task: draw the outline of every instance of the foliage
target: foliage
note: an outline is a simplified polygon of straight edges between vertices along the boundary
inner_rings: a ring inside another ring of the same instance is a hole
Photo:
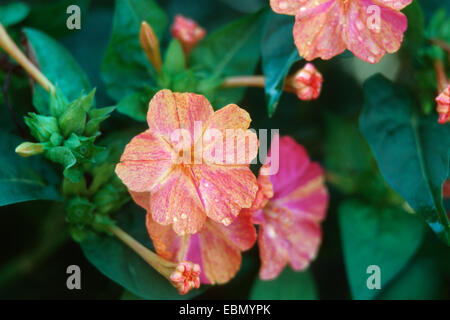
[[[33,286],[26,279],[27,269],[15,268],[16,253],[33,251],[29,243],[36,243],[37,250],[30,254],[30,265],[42,271],[42,281],[52,282],[55,265],[71,265],[75,256],[90,279],[99,279],[99,271],[111,280],[93,281],[97,297],[120,298],[125,291],[129,296],[147,299],[235,298],[262,299],[448,299],[450,225],[448,216],[449,204],[443,197],[442,185],[449,176],[450,124],[438,125],[435,109],[436,84],[433,62],[439,58],[448,69],[448,55],[437,43],[450,41],[450,9],[446,1],[416,1],[404,11],[411,22],[400,51],[376,65],[363,65],[347,52],[329,61],[314,61],[325,80],[321,97],[315,102],[300,102],[295,95],[283,91],[286,77],[305,64],[293,43],[292,30],[295,17],[277,15],[268,8],[267,1],[198,0],[193,3],[182,0],[156,1],[152,0],[76,1],[83,11],[82,30],[69,30],[65,27],[66,9],[73,1],[34,1],[0,3],[0,20],[16,41],[24,34],[23,47],[45,75],[56,87],[50,94],[36,83],[32,83],[12,60],[0,64],[0,79],[7,93],[0,96],[0,204],[3,215],[1,245],[4,258],[0,263],[0,297],[19,298]],[[327,219],[324,224],[323,249],[307,271],[295,272],[288,266],[276,280],[263,281],[258,278],[258,252],[256,248],[244,253],[242,268],[234,280],[222,286],[207,286],[186,296],[179,296],[170,284],[127,247],[109,234],[109,227],[116,224],[148,247],[153,248],[145,228],[145,212],[133,204],[126,189],[113,172],[125,146],[136,133],[143,131],[149,101],[161,87],[181,92],[194,92],[206,95],[216,110],[233,102],[248,110],[255,129],[279,128],[281,134],[294,136],[325,169],[331,200]],[[180,42],[170,37],[169,26],[178,12],[191,17],[207,30],[207,37],[200,42],[186,60]],[[159,39],[163,61],[160,74],[149,62],[139,43],[139,31],[143,20],[151,25]],[[224,81],[230,76],[265,75],[265,88],[222,88]],[[382,271],[381,290],[369,290],[366,285],[368,265],[379,265]],[[23,142],[32,142],[43,154],[21,159],[13,150]],[[49,286],[45,295],[53,298],[84,297],[82,293],[66,293]],[[71,235],[78,245],[64,244],[63,231]],[[55,212],[65,226],[53,227]],[[60,243],[70,250],[58,250]]]

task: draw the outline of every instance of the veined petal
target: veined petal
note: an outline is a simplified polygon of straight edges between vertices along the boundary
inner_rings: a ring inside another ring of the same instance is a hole
[[[386,52],[393,53],[399,50],[403,39],[403,35],[407,28],[407,19],[405,15],[389,7],[379,6],[375,0],[362,0],[350,2],[347,14],[347,27],[345,31],[344,36],[348,49],[354,53],[359,58],[370,63],[375,63],[379,62]],[[371,11],[368,7],[379,8]],[[377,19],[378,12],[380,19]]]
[[[374,0],[375,3],[383,6],[392,8],[393,9],[398,11],[401,10],[407,6],[412,3],[412,0]]]
[[[197,234],[180,237],[175,234],[172,229],[161,225],[153,221],[150,214],[147,217],[147,229],[158,253],[169,260],[178,261],[188,260],[200,265],[202,272],[200,276],[200,281],[206,284],[223,283],[227,282],[236,274],[240,267],[241,261],[241,251],[249,249],[254,243],[256,239],[256,231],[251,221],[251,217],[245,214],[239,217],[229,227],[225,227],[210,220],[206,222],[204,228]]]
[[[173,224],[173,229],[177,234],[182,235],[196,233],[201,229],[206,218],[204,207],[198,193],[191,174],[190,169],[186,168],[178,167],[164,181],[159,183],[158,188],[152,192],[150,203],[150,208],[153,218],[156,222],[164,225]]]
[[[328,193],[324,184],[323,171],[319,164],[311,162],[304,148],[289,137],[281,137],[279,145],[279,171],[274,175],[268,176],[273,186],[274,194],[263,209],[262,217],[253,218],[260,224],[258,244],[260,248],[260,255],[262,263],[260,273],[261,279],[271,279],[277,276],[282,270],[289,262],[294,270],[304,270],[316,256],[321,240],[321,231],[320,222],[324,219],[328,204]],[[269,154],[273,162],[272,146]]]
[[[272,279],[278,276],[289,261],[294,270],[300,271],[308,267],[311,260],[315,259],[321,240],[321,230],[319,224],[309,220],[298,217],[288,211],[283,212],[277,212],[275,216],[269,216],[265,215],[265,223],[260,226],[260,233],[258,243],[260,250],[260,257],[261,261],[260,276],[263,279]]]
[[[169,142],[171,141],[171,136],[175,130],[180,129],[180,121],[178,117],[177,105],[175,97],[172,91],[165,89],[157,92],[151,100],[149,104],[149,107],[147,115],[147,120],[150,130],[155,132],[162,136]]]
[[[140,161],[136,160],[137,161],[124,161],[117,164],[115,171],[116,173],[129,190],[135,192],[147,192],[151,191],[171,172],[173,165],[172,160],[144,160]]]
[[[203,150],[203,158],[206,163],[210,163],[230,165],[243,164],[250,164],[252,160],[256,157],[258,150],[258,141],[255,131],[248,130],[251,120],[248,112],[234,104],[230,104],[215,112],[209,120],[204,133],[202,146]]]
[[[284,136],[279,139],[278,169],[279,167],[277,174],[268,176],[273,186],[274,198],[282,198],[284,195],[289,194],[298,186],[298,181],[304,174],[310,164],[310,159],[304,147],[296,142],[294,139],[288,136]],[[276,155],[272,155],[272,145],[268,155],[272,161],[277,161]]]
[[[309,0],[270,0],[270,5],[273,11],[279,14],[292,15],[296,15],[299,11],[303,4]]]
[[[130,191],[130,194],[132,198],[135,203],[143,208],[147,211],[149,211],[150,205],[150,193],[148,192],[136,192]]]
[[[189,131],[193,142],[201,138],[201,136],[209,118],[214,114],[213,108],[209,102],[204,96],[196,94],[190,93],[174,93],[175,98],[177,106],[178,116],[180,124],[180,128],[185,129]],[[196,133],[195,128],[196,122],[198,126]]]
[[[173,160],[173,152],[169,144],[160,137],[148,130],[133,138],[130,142],[126,147],[121,157],[121,161],[142,161]]]
[[[342,35],[344,31],[344,15],[339,1],[333,0],[321,1],[319,5],[306,10],[296,16],[296,20],[293,32],[295,43],[300,55],[309,61],[319,57],[326,60],[331,58],[343,52],[346,48]]]
[[[227,166],[198,165],[193,167],[193,171],[197,187],[206,211],[206,215],[213,220],[226,225],[230,225],[231,223],[243,208],[247,208],[251,207],[256,195],[258,188],[256,178],[247,166],[235,166],[233,167]]]

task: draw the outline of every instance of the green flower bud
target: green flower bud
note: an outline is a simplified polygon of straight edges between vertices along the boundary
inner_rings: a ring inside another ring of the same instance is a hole
[[[44,152],[44,147],[42,144],[36,143],[26,142],[24,142],[18,146],[15,150],[16,153],[23,157],[28,157],[40,154]]]
[[[54,117],[44,116],[33,113],[29,113],[28,116],[25,116],[25,122],[30,129],[31,134],[40,142],[47,142],[50,138],[53,133],[59,133],[58,120]]]

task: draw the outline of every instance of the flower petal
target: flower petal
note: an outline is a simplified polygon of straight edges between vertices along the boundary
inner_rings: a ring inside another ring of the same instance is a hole
[[[258,188],[256,178],[247,166],[234,166],[236,167],[224,166],[198,165],[193,167],[194,177],[206,211],[206,215],[214,221],[227,225],[231,223],[243,208],[249,208],[252,204],[255,198]]]
[[[117,164],[115,171],[116,173],[129,190],[135,192],[147,192],[153,190],[171,171],[173,166],[172,161],[168,160],[157,161],[147,160],[142,161],[125,161]]]
[[[321,1],[317,6],[311,8],[296,16],[296,20],[293,31],[295,43],[298,49],[300,55],[309,61],[319,57],[326,60],[331,58],[345,51],[346,47],[342,37],[344,30],[343,26],[344,24],[342,8],[339,1],[331,0],[325,2]]]
[[[305,0],[270,0],[270,5],[273,11],[279,14],[292,15],[296,15],[304,4]]]
[[[147,227],[149,234],[153,241],[157,252],[164,257],[173,261],[179,261],[188,260],[200,265],[202,272],[200,276],[201,283],[210,284],[227,282],[236,274],[240,267],[241,261],[241,251],[249,249],[253,245],[256,240],[256,231],[251,221],[251,215],[240,215],[231,226],[227,227],[208,220],[200,233],[182,237],[177,236],[172,229],[161,225],[153,221],[150,215],[147,216]]]
[[[393,53],[399,50],[403,39],[403,35],[407,28],[407,19],[405,15],[389,7],[381,6],[377,6],[377,1],[371,0],[362,0],[350,2],[347,14],[347,28],[344,34],[348,49],[354,53],[359,58],[370,63],[375,63],[379,62],[386,52]],[[378,12],[370,10],[370,7],[374,8],[378,8],[380,16],[379,22],[376,18]]]
[[[163,183],[162,181],[152,194],[150,202],[150,208],[153,218],[156,222],[164,225],[173,224],[173,229],[177,234],[182,235],[188,233],[192,234],[198,232],[202,227],[206,218],[205,211],[194,182],[189,168],[180,167],[171,172],[171,173]]]
[[[323,171],[319,164],[311,162],[304,148],[289,137],[281,137],[279,145],[279,170],[277,174],[268,176],[273,185],[274,195],[263,209],[263,216],[256,220],[261,225],[258,243],[260,248],[260,255],[262,263],[260,273],[261,279],[271,279],[277,276],[288,262],[296,270],[304,270],[316,256],[321,240],[321,231],[320,222],[324,219],[328,203],[328,193],[324,184]],[[272,145],[269,154],[273,162],[272,149]]]
[[[136,192],[130,191],[130,194],[132,198],[135,203],[143,208],[147,211],[149,210],[150,202],[150,193],[148,192]]]
[[[230,104],[215,112],[213,116],[209,119],[203,138],[203,158],[205,162],[210,163],[231,165],[242,164],[250,164],[257,154],[258,150],[258,140],[255,132],[251,130],[247,130],[250,124],[251,120],[250,116],[248,112],[234,104]]]
[[[401,10],[407,6],[412,3],[412,0],[374,0],[374,2],[382,6],[389,7],[398,11]]]

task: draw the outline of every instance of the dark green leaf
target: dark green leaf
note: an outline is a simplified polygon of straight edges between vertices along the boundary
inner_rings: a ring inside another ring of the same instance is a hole
[[[307,271],[303,272],[299,272],[293,271],[290,267],[286,267],[282,273],[274,280],[266,280],[256,279],[250,295],[250,299],[255,300],[313,300],[317,299],[317,292],[313,278],[310,272]]]
[[[339,218],[341,230],[342,243],[347,273],[352,294],[355,299],[372,299],[381,291],[377,289],[368,290],[367,281],[371,273],[367,274],[367,267],[374,265],[380,267],[381,285],[381,290],[404,268],[421,243],[423,232],[422,224],[417,217],[398,209],[370,207],[363,203],[356,201],[347,201],[339,207]]]
[[[112,33],[111,38],[102,63],[102,77],[107,87],[108,92],[111,97],[118,100],[139,90],[154,83],[151,79],[151,75],[155,77],[155,72],[148,61],[139,43],[139,33],[142,21],[146,21],[153,28],[158,38],[161,39],[168,23],[166,15],[156,4],[153,0],[117,0],[116,5]]]
[[[51,38],[37,30],[26,28],[25,33],[30,44],[36,55],[37,61],[41,70],[52,83],[57,86],[66,97],[70,101],[78,99],[82,91],[87,92],[91,91],[90,85],[86,76],[80,67],[67,50]],[[40,86],[36,86],[34,96],[35,106],[39,113],[44,114],[49,114],[49,110],[48,95]]]
[[[16,3],[11,3],[3,5],[0,5],[0,22],[6,27],[16,24],[24,20],[29,13],[30,9],[25,3],[19,2],[14,2]]]
[[[130,117],[138,121],[145,121],[146,119],[148,107],[149,102],[153,96],[156,92],[158,91],[152,88],[145,88],[145,89],[135,93],[133,93],[128,96],[124,98],[118,103],[117,107],[117,111]]]
[[[443,281],[438,264],[434,261],[423,258],[413,262],[380,294],[379,299],[382,300],[426,300],[439,299],[443,285]]]
[[[1,164],[0,171],[0,206],[3,206],[16,203],[34,200],[60,200],[60,196],[55,187],[58,182],[58,178],[51,168],[47,165],[42,157],[22,158],[14,152],[15,148],[21,143],[20,139],[0,131],[0,160]]]
[[[183,296],[179,295],[176,289],[162,276],[157,272],[133,251],[113,236],[92,234],[91,237],[81,243],[82,248],[88,260],[104,274],[111,279],[119,284],[132,293],[145,299],[189,299],[199,294],[202,290],[194,290],[190,294]],[[145,226],[145,212],[132,204],[121,211],[118,225],[136,239],[147,247],[152,248]]]
[[[294,44],[292,33],[294,21],[294,17],[275,14],[271,13],[266,27],[262,44],[262,59],[263,71],[266,77],[265,91],[266,95],[266,100],[269,116],[272,116],[276,108],[282,93],[286,77],[293,63],[301,59]]]
[[[228,76],[243,75],[249,75],[253,74],[260,58],[260,54],[261,30],[263,26],[266,11],[260,9],[260,11],[232,23],[212,33],[194,49],[191,55],[189,65],[203,73],[206,78],[215,80],[224,78]],[[202,92],[210,98],[213,105],[218,108],[230,103],[237,103],[242,99],[245,89],[239,88],[231,89],[227,88],[218,90],[212,95],[207,92]]]
[[[183,72],[184,72],[186,66],[186,62],[184,53],[181,45],[179,41],[175,39],[172,39],[167,50],[164,58],[163,67],[163,72],[167,75],[165,76],[171,77]]]
[[[367,81],[365,87],[366,100],[364,109],[360,119],[360,126],[362,131],[372,148],[383,176],[393,189],[399,193],[409,204],[428,224],[435,233],[450,246],[450,225],[442,203],[442,186],[449,173],[450,126],[438,125],[436,116],[425,117],[415,113],[413,109],[413,102],[407,91],[403,88],[394,86],[391,82],[381,76],[377,75]]]

